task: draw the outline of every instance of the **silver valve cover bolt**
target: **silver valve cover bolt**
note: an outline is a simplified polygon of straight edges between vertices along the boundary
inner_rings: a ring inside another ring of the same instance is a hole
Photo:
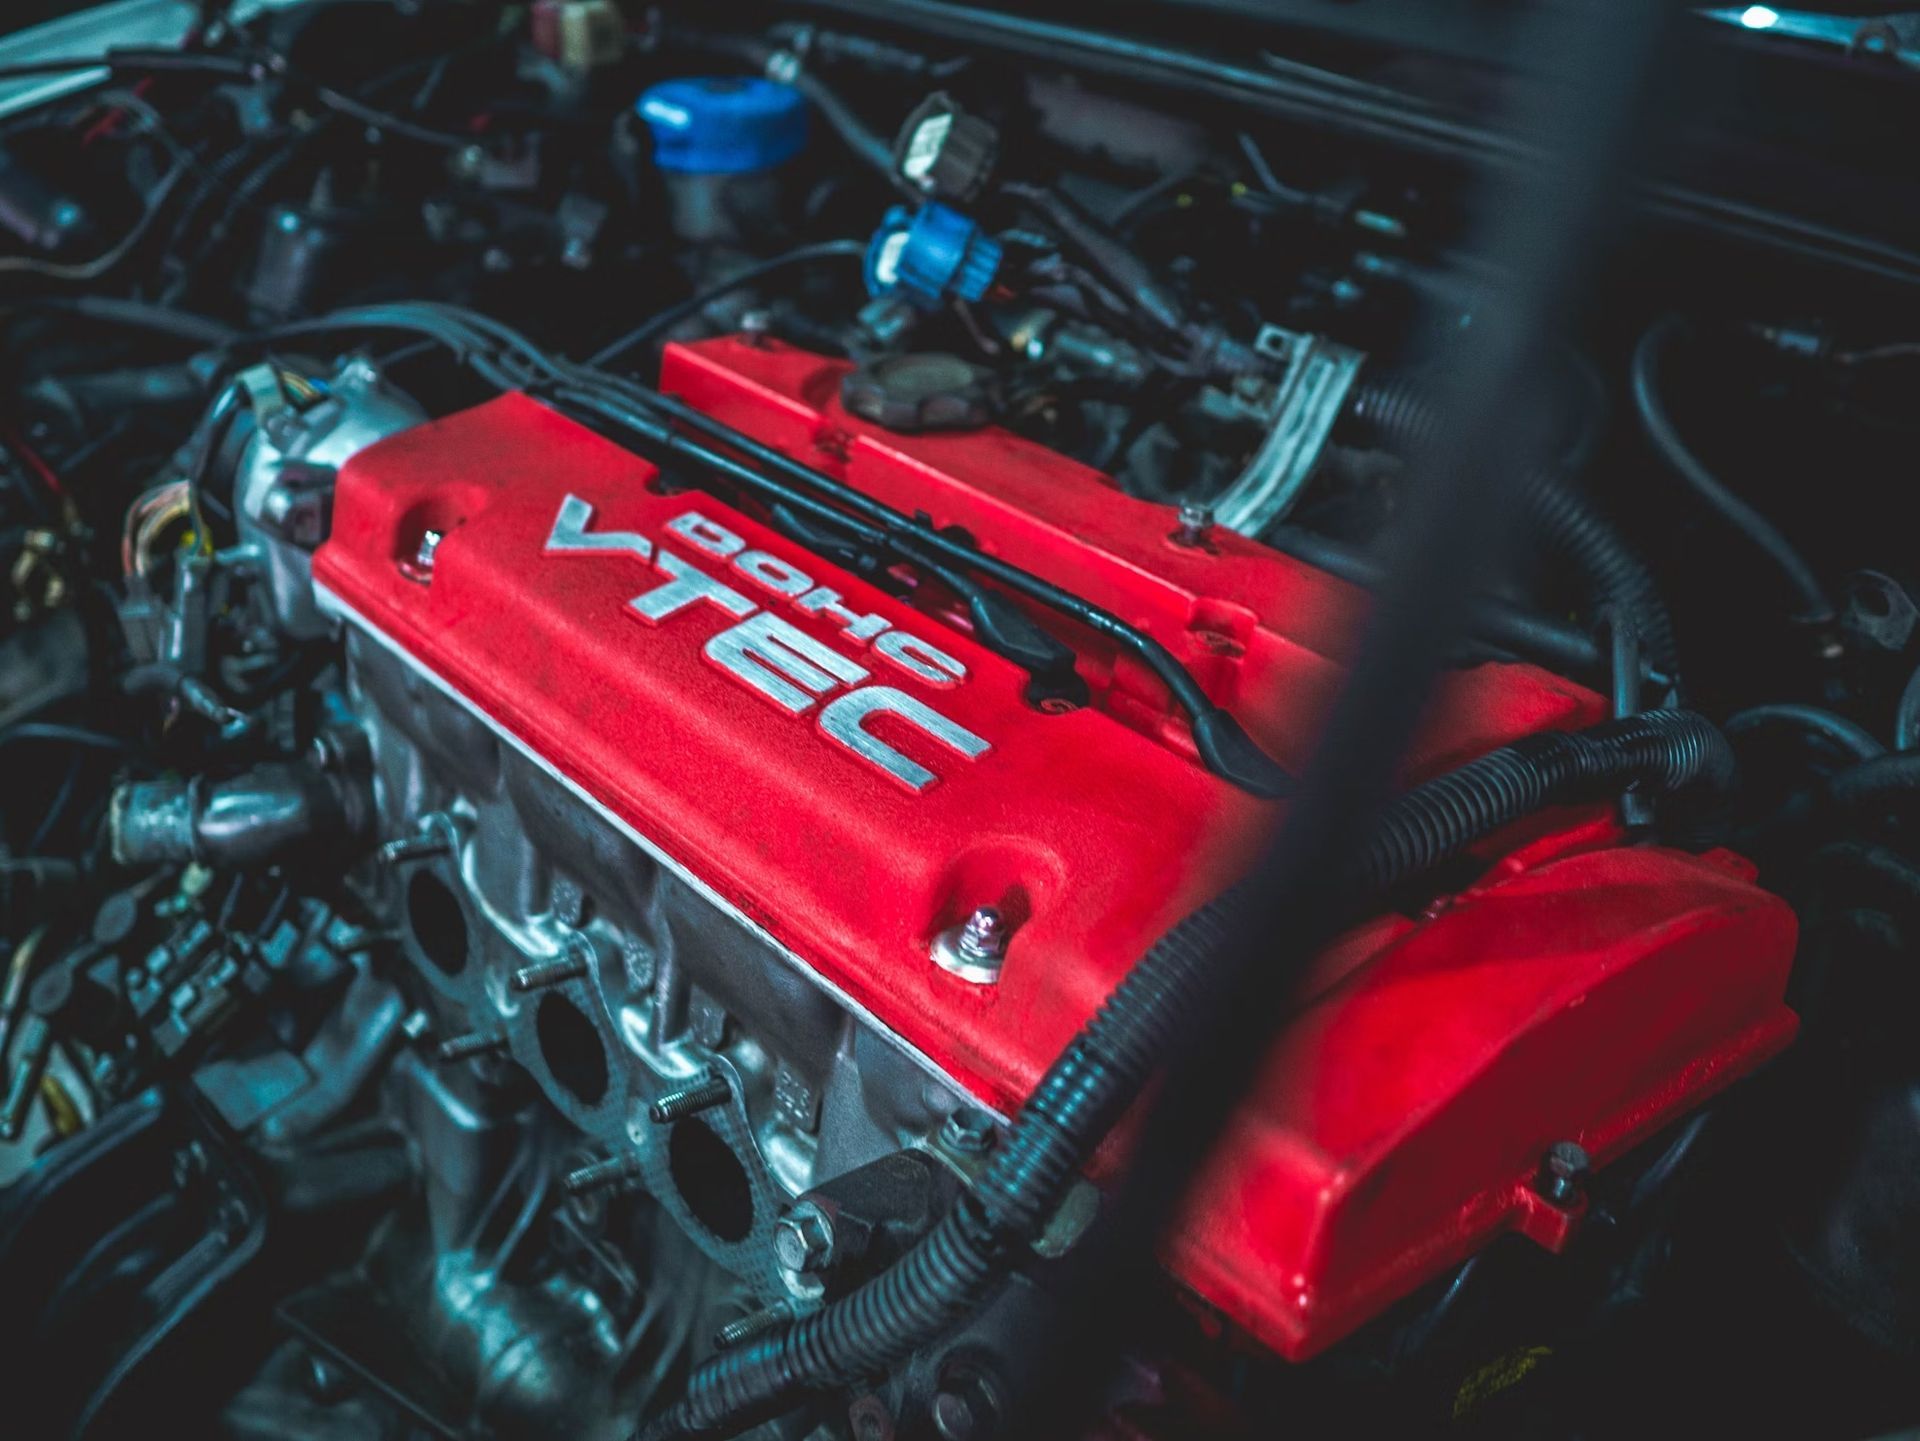
[[[979,984],[997,983],[1005,959],[1012,929],[998,908],[983,905],[975,909],[961,925],[947,929],[935,938],[931,951],[932,958],[938,965],[963,979]]]
[[[402,566],[410,578],[424,583],[430,581],[433,574],[438,549],[444,538],[444,533],[434,529],[426,529],[421,534],[410,567]]]
[[[1204,544],[1208,538],[1214,524],[1211,508],[1203,504],[1192,502],[1182,502],[1177,511],[1177,528],[1172,538],[1177,544],[1194,547]]]
[[[981,907],[973,911],[963,926],[959,940],[960,951],[971,959],[983,963],[997,963],[1005,958],[1009,928],[1000,912],[994,907]]]
[[[1572,1141],[1561,1141],[1550,1147],[1542,1161],[1536,1188],[1543,1197],[1561,1209],[1573,1209],[1582,1199],[1591,1170],[1591,1159],[1585,1149]]]

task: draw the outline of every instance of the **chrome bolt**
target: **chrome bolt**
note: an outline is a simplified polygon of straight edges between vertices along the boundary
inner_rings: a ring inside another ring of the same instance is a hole
[[[934,939],[931,955],[936,964],[965,980],[980,984],[997,983],[1006,954],[1012,928],[995,907],[983,906],[974,910],[963,923],[943,932]]]
[[[993,1118],[986,1110],[975,1107],[961,1107],[948,1116],[940,1135],[941,1142],[952,1151],[963,1154],[974,1155],[982,1154],[992,1147],[996,1136]]]
[[[510,985],[514,991],[523,993],[530,992],[584,977],[589,972],[589,961],[585,956],[573,955],[517,969],[512,975]]]
[[[835,1240],[832,1222],[816,1204],[802,1201],[776,1223],[773,1238],[774,1249],[780,1264],[788,1270],[802,1274],[809,1274],[824,1268],[831,1259]]]
[[[445,837],[432,832],[423,832],[418,834],[394,839],[381,845],[378,854],[381,861],[391,864],[425,859],[449,853],[452,847]]]
[[[792,1319],[793,1313],[790,1303],[777,1302],[772,1305],[739,1318],[724,1325],[715,1333],[714,1346],[716,1350],[730,1349],[779,1328]]]
[[[1205,543],[1214,523],[1211,508],[1203,504],[1192,502],[1182,502],[1177,511],[1178,526],[1173,538],[1177,544],[1196,547]]]
[[[448,1038],[437,1047],[437,1057],[440,1062],[451,1063],[485,1054],[497,1053],[506,1049],[508,1042],[504,1035],[477,1032]]]
[[[970,959],[982,963],[997,963],[1005,958],[1009,929],[1001,913],[994,907],[981,907],[973,911],[963,926],[958,943],[961,952]]]
[[[1570,1209],[1579,1202],[1591,1169],[1591,1160],[1587,1152],[1575,1142],[1563,1141],[1551,1146],[1543,1159],[1536,1187],[1544,1198],[1563,1209]]]
[[[437,550],[444,538],[444,532],[428,528],[422,533],[414,559],[414,564],[420,571],[431,572],[434,566]]]
[[[381,379],[381,372],[370,358],[363,356],[355,356],[346,361],[337,372],[336,379],[341,384],[364,389],[378,384]]]
[[[946,1384],[937,1394],[930,1410],[935,1432],[944,1441],[980,1441],[994,1430],[997,1419],[997,1408],[993,1394],[980,1378],[968,1375]]]
[[[563,1179],[563,1187],[570,1196],[580,1196],[610,1188],[624,1188],[639,1177],[642,1163],[637,1153],[627,1152],[581,1166],[568,1172]]]
[[[649,1117],[655,1124],[669,1124],[725,1104],[732,1094],[724,1076],[713,1074],[700,1081],[663,1095],[649,1107]]]

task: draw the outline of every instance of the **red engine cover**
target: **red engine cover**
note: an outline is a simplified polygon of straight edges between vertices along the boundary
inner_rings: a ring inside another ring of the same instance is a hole
[[[339,610],[387,637],[987,1104],[1009,1113],[1138,956],[1181,916],[1217,893],[1247,864],[1275,814],[1200,766],[1180,714],[1151,674],[1091,635],[1071,633],[1094,703],[1046,715],[1024,701],[1025,673],[984,648],[935,600],[900,599],[810,553],[747,514],[525,397],[509,396],[385,441],[346,466],[315,574]],[[1166,1249],[1175,1275],[1259,1339],[1292,1358],[1317,1351],[1506,1228],[1558,1246],[1571,1222],[1530,1188],[1547,1146],[1574,1139],[1604,1162],[1786,1045],[1796,1023],[1782,1000],[1795,934],[1793,916],[1735,857],[1622,846],[1604,814],[1550,816],[1504,843],[1483,882],[1419,919],[1380,917],[1327,953]],[[669,349],[663,384],[717,417],[1096,602],[1157,637],[1290,769],[1305,764],[1365,598],[1322,572],[1229,534],[1181,546],[1168,509],[1128,498],[1098,474],[1002,431],[906,439],[850,418],[837,403],[842,364],[778,346],[726,340]],[[1600,720],[1599,697],[1530,666],[1489,664],[1449,675],[1409,768],[1415,779],[1528,732]],[[986,903],[1015,925],[998,984],[974,984],[929,961],[934,938]],[[425,529],[443,532],[428,584],[410,564]]]

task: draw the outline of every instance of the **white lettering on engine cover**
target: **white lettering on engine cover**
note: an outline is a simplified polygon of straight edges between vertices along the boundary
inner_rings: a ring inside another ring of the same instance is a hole
[[[884,714],[957,755],[974,760],[990,751],[990,743],[916,698],[889,685],[865,685],[871,674],[867,667],[756,603],[750,596],[665,547],[631,531],[589,532],[594,508],[571,493],[564,498],[545,547],[547,555],[628,554],[666,578],[627,603],[631,614],[651,627],[709,605],[736,622],[711,636],[701,651],[707,660],[760,696],[796,718],[826,700],[818,716],[818,733],[918,794],[937,781],[937,774],[865,729],[867,718]],[[789,562],[749,546],[742,536],[697,511],[686,511],[665,524],[665,533],[711,559],[725,562],[731,574],[788,604],[805,617],[828,621],[871,656],[930,686],[952,688],[968,678],[964,662],[877,614],[854,612],[840,597]]]

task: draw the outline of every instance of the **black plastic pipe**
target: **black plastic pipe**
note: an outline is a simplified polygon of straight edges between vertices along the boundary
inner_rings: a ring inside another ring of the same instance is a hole
[[[1526,484],[1522,498],[1526,523],[1549,552],[1577,570],[1586,588],[1589,608],[1596,616],[1610,608],[1631,617],[1649,662],[1670,677],[1678,676],[1678,657],[1671,618],[1651,570],[1615,526],[1574,486],[1555,473],[1541,472]],[[1390,375],[1361,377],[1350,395],[1342,422],[1371,441],[1399,451],[1417,453],[1430,443],[1439,421],[1427,389],[1409,378]]]

